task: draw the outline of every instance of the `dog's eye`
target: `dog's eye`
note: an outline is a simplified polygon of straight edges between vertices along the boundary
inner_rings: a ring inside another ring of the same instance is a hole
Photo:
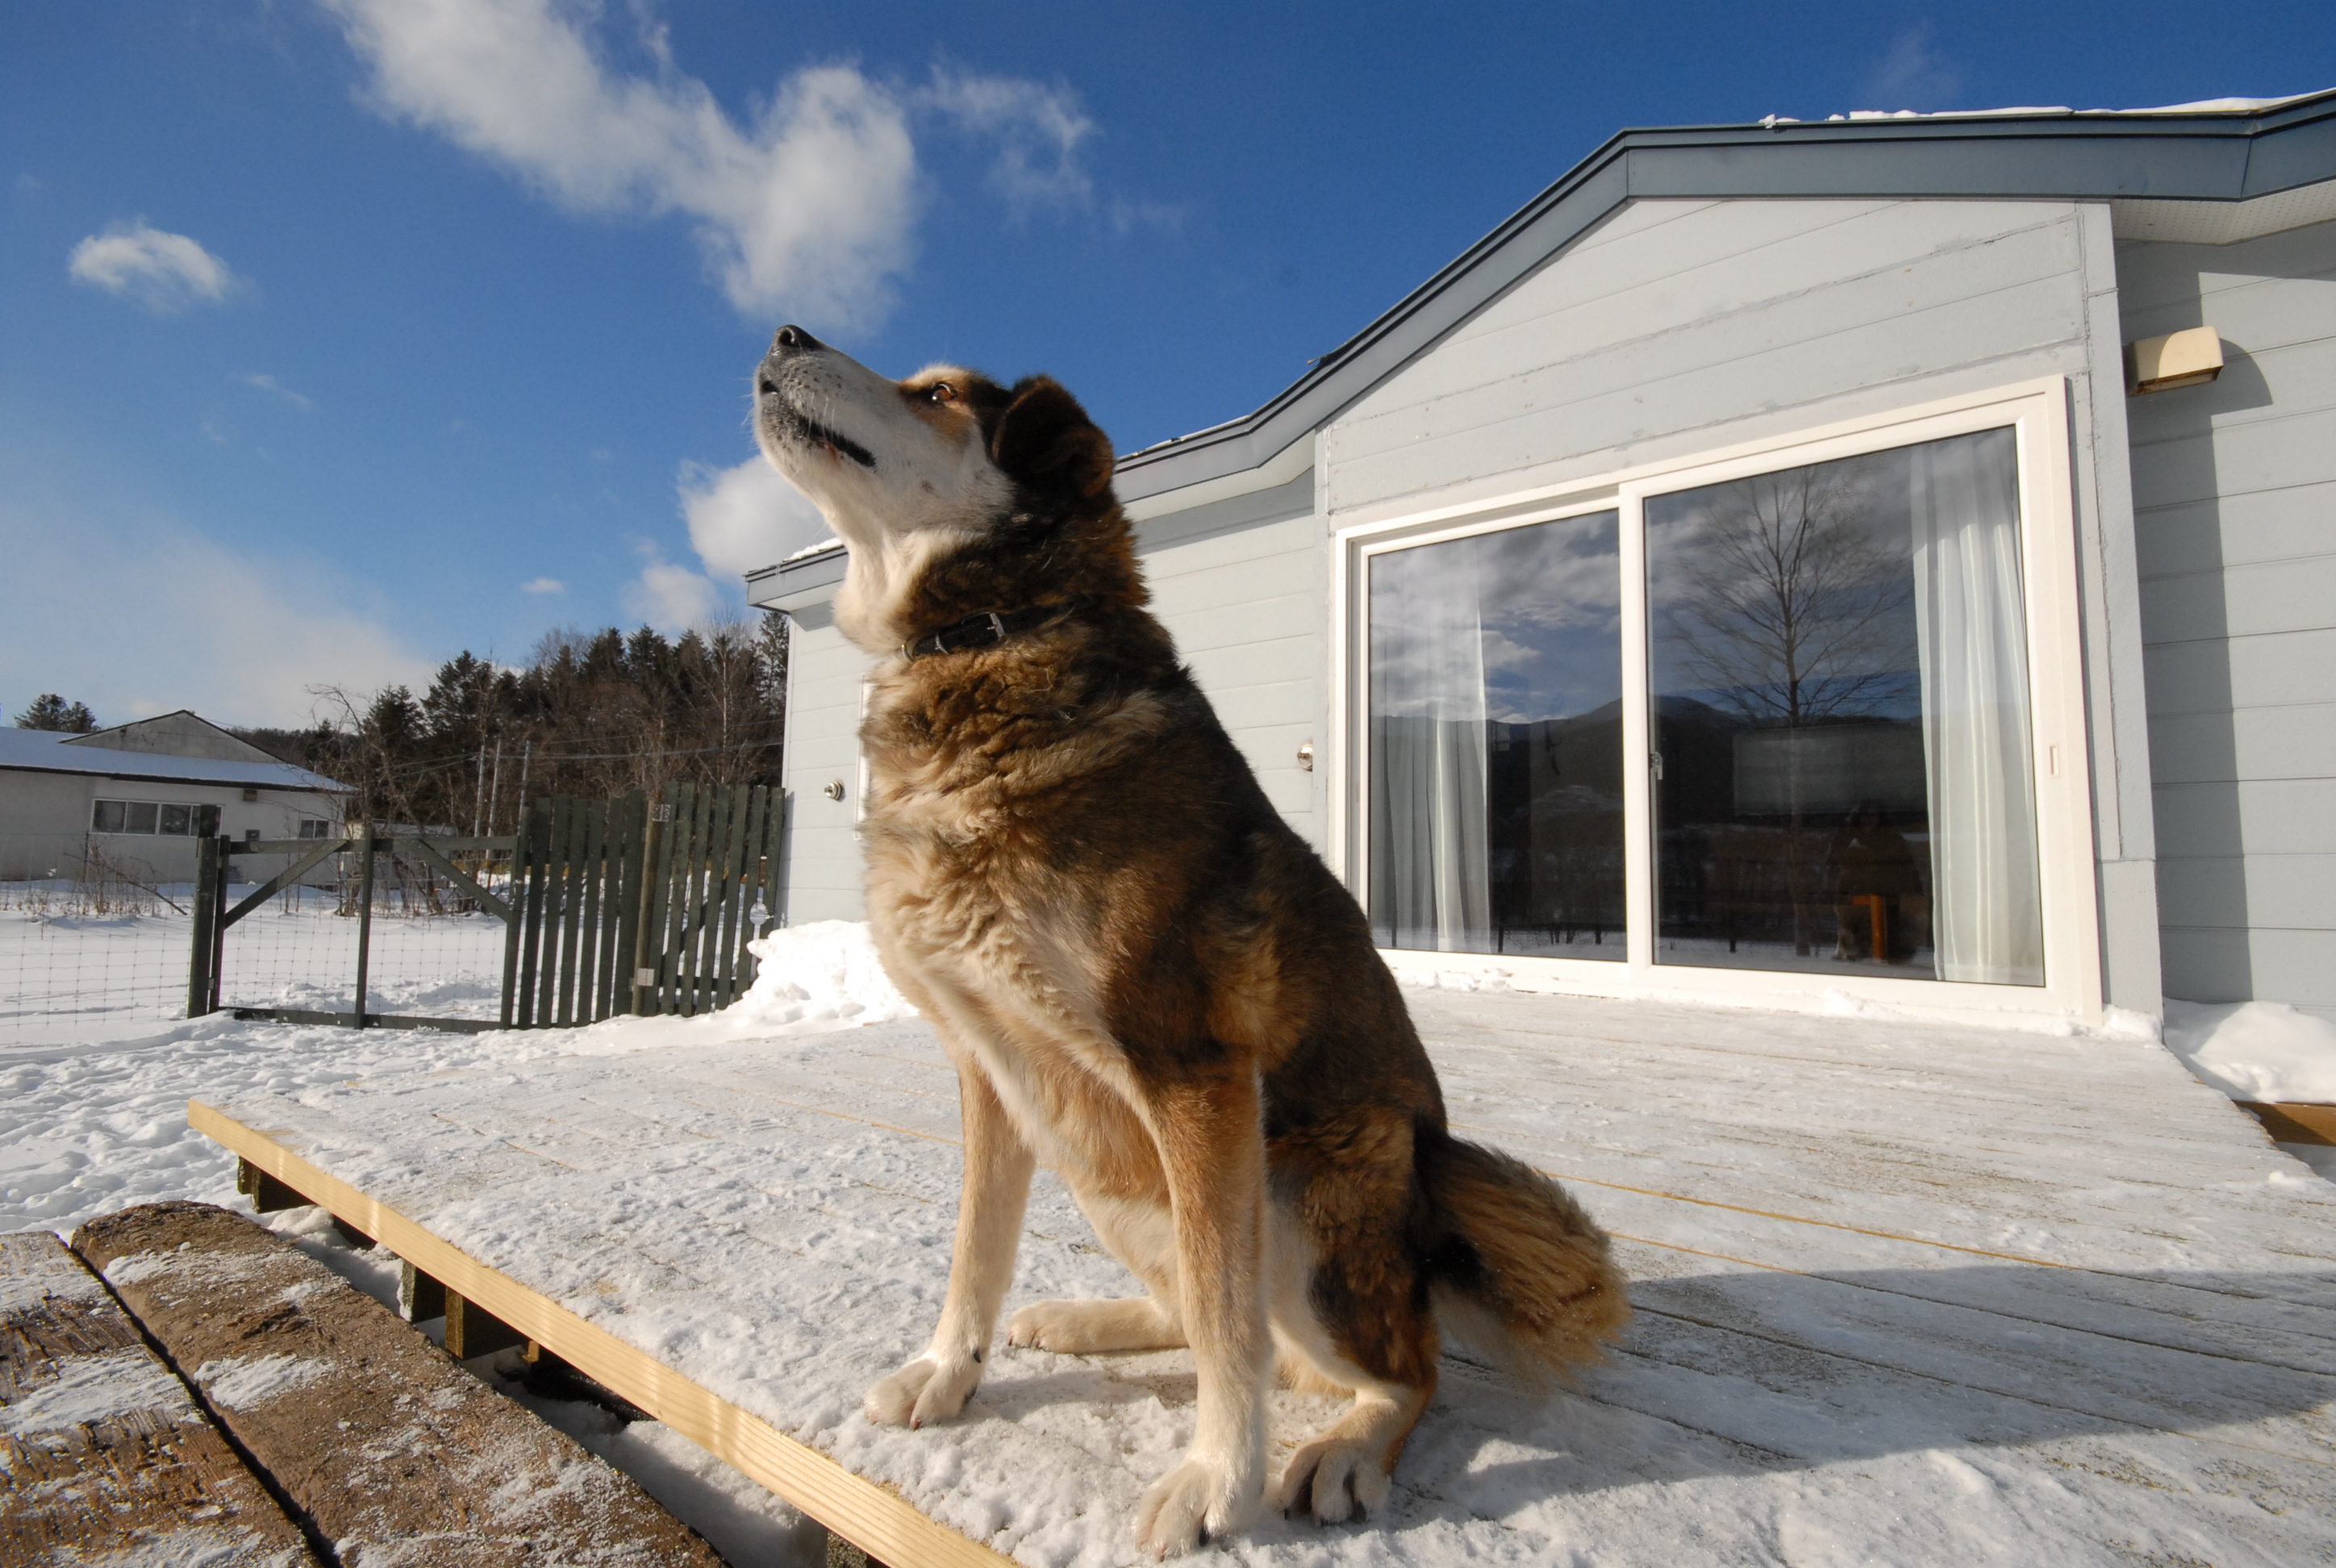
[[[935,404],[948,404],[956,401],[958,394],[953,385],[944,382],[937,382],[928,388],[926,394],[929,401]]]

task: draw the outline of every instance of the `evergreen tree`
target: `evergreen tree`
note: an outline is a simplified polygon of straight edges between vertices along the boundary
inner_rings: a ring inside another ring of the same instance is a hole
[[[23,729],[87,734],[94,732],[99,726],[92,710],[78,699],[69,703],[56,693],[44,693],[14,718],[15,726]]]

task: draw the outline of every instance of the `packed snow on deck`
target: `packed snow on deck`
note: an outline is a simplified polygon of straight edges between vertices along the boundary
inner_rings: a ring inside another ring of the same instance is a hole
[[[1556,1466],[1523,1437],[1549,1421],[1517,1402],[1514,1443],[1474,1429],[1426,1428],[1398,1479],[1422,1470],[1467,1478],[1468,1504],[1580,1563],[1649,1561],[1631,1543],[1650,1510],[1709,1549],[1674,1562],[1918,1560],[1950,1538],[1960,1559],[2022,1562],[2055,1507],[2052,1487],[1946,1431],[1916,1430],[1929,1417],[1883,1406],[1851,1421],[1820,1397],[1783,1397],[1730,1372],[1724,1339],[1709,1368],[1726,1406],[1650,1414],[1574,1401],[1564,1408],[1576,1456]],[[324,1104],[352,1080],[433,1072],[516,1085],[552,1057],[599,1057],[612,1073],[632,1054],[764,1042],[809,1061],[823,1047],[809,1036],[878,1022],[906,1039],[922,1029],[883,979],[862,927],[803,926],[772,939],[755,990],[730,1011],[700,1019],[617,1019],[588,1029],[459,1036],[199,1020],[165,1025],[139,1038],[89,1045],[69,1026],[52,1040],[0,1041],[0,1231],[73,1224],[133,1203],[184,1196],[237,1206],[231,1158],[185,1125],[189,1096],[224,1105],[259,1094]],[[1721,1009],[1597,1003],[1586,1010],[1605,1027],[1772,1050],[1804,1030],[1826,1037],[1807,1086],[1844,1124],[1902,1120],[1924,1062],[1970,1046],[1972,1029],[1889,1020],[1862,1034],[1886,1073],[1868,1078],[1840,1057],[1842,1023]],[[741,1563],[792,1562],[815,1537],[758,1488],[653,1423],[619,1430],[572,1407],[548,1412],[633,1473]],[[867,1428],[844,1390],[803,1436],[914,1494],[948,1493],[976,1507],[994,1479],[1016,1495],[1088,1485],[1067,1456],[1064,1473],[992,1477],[962,1446]],[[2173,1044],[2227,1091],[2262,1099],[2265,1071],[2280,1085],[2317,1085],[2312,1051],[2295,1057],[2296,1027],[2235,1010],[2177,1019]],[[1455,1112],[1490,1124],[1493,1142],[1549,1141],[1534,1107],[1501,1092],[1509,1067],[1551,1043],[1494,1033],[1456,1056],[1438,1050]],[[1032,1251],[1016,1293],[1124,1290],[1115,1265],[1094,1251],[1064,1193],[1042,1179],[1031,1224],[1063,1233],[1063,1246]],[[2180,1087],[2183,1076],[2153,1042],[2038,1036],[2005,1058],[2033,1057],[2040,1081],[2131,1075]],[[849,1378],[920,1349],[943,1281],[921,1277],[861,1301]],[[1643,1097],[1682,1107],[1744,1090],[1744,1083],[1633,1080],[1629,1050],[1601,1053],[1598,1027],[1568,1030],[1565,1047],[1600,1106]],[[1312,1535],[1276,1523],[1260,1530],[1290,1561],[1391,1561],[1432,1544],[1430,1534],[1383,1539],[1368,1527]],[[1144,1418],[1122,1407],[1133,1469],[1163,1470],[1190,1430],[1189,1388]],[[1105,1382],[1053,1357],[1037,1403],[1016,1418],[1041,1426],[1072,1419]],[[1600,1451],[1669,1445],[1676,1461],[1665,1474],[1592,1485]],[[1837,1339],[1852,1359],[1874,1324],[1802,1321],[1825,1307],[1778,1299],[1776,1324]],[[2083,1148],[2039,1145],[2029,1182],[2086,1189]],[[918,1214],[918,1250],[945,1258],[952,1193],[936,1191]],[[1004,1546],[1030,1563],[1108,1561],[1080,1542],[1033,1539]],[[1719,1256],[1740,1250],[1730,1232],[1763,1223],[1747,1209],[1714,1212],[1708,1234],[1687,1239]],[[2265,1149],[2254,1190],[2325,1189]],[[2222,1480],[2274,1516],[2281,1497],[2238,1465]],[[391,1262],[341,1252],[337,1266],[382,1290]],[[298,1210],[276,1221],[330,1252],[322,1215]],[[2092,1186],[2105,1213],[2135,1201],[2123,1180]],[[1543,1498],[1571,1497],[1570,1524],[1551,1534]],[[788,1361],[835,1363],[839,1346],[805,1344]],[[1689,1318],[1641,1319],[1663,1335],[1695,1334]],[[1094,1543],[1117,1547],[1124,1520],[1093,1525]],[[1995,1238],[2007,1247],[2053,1242],[2050,1229]],[[842,1234],[878,1247],[885,1232],[847,1223]],[[1515,1403],[1496,1390],[1469,1390],[1486,1411]],[[1421,996],[1426,1014],[1477,1005]],[[2279,1560],[2229,1542],[2232,1562]],[[1190,1385],[1190,1370],[1166,1369],[1163,1391]],[[1831,1457],[1777,1463],[1767,1449]],[[2098,1463],[2131,1464],[2101,1447]]]

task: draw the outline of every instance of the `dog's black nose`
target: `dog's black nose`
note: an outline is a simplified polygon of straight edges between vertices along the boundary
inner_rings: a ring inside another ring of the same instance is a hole
[[[788,325],[781,327],[775,335],[772,349],[773,355],[779,356],[807,353],[822,349],[825,346],[812,335],[797,326]]]

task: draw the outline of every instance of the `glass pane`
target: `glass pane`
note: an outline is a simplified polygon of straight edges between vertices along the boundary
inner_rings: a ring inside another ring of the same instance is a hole
[[[2013,432],[2006,428],[1651,498],[1646,502],[1660,962],[2039,985],[2044,979]]]
[[[1376,939],[1383,947],[1622,960],[1624,956],[1618,514],[1609,511],[1379,554],[1369,562],[1369,909]]]
[[[124,831],[132,833],[151,834],[156,833],[158,809],[155,803],[127,803],[126,807]]]
[[[192,808],[188,804],[165,804],[161,807],[159,830],[161,833],[170,835],[189,835],[192,833]]]
[[[92,832],[116,833],[123,831],[125,807],[123,802],[99,800],[94,803],[92,817]]]

